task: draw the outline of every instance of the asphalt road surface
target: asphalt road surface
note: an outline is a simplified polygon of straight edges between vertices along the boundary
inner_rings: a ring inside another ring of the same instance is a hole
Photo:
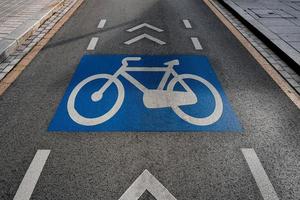
[[[248,52],[201,0],[90,0],[84,2],[71,18],[51,40],[0,99],[0,199],[13,199],[24,177],[38,150],[47,149],[51,151],[30,199],[81,200],[101,199],[110,200],[118,200],[129,187],[146,169],[178,200],[205,199],[275,199],[274,195],[281,199],[300,199],[300,111]],[[84,54],[128,54],[163,55],[178,54],[207,56],[224,90],[233,109],[243,128],[240,132],[133,132],[48,132],[48,127],[64,94],[80,60]],[[146,39],[127,45],[123,43],[143,33],[153,36],[166,43],[162,45]],[[155,192],[161,193],[156,182],[147,182],[145,177],[146,190],[148,184],[153,186],[152,191],[145,192],[139,199],[159,199]],[[147,23],[165,31],[158,32],[145,27],[133,32],[125,31],[142,23]],[[188,19],[193,28],[186,28],[183,19]],[[190,37],[198,38],[199,44],[194,45]],[[30,188],[32,181],[29,174],[26,184]],[[97,43],[89,44],[93,37],[98,38]],[[128,193],[135,193],[140,187],[139,185]],[[98,26],[100,21],[105,19],[106,23]],[[246,159],[248,154],[251,171]],[[37,171],[38,166],[33,166],[33,171]],[[37,158],[37,162],[41,162],[42,158]],[[254,150],[259,160],[255,159]],[[274,189],[270,191],[270,183]],[[172,199],[166,195],[164,199]],[[242,148],[251,148],[246,151]]]

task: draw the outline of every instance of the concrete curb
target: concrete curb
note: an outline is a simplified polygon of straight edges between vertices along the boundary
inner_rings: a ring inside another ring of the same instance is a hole
[[[267,29],[261,24],[259,23],[251,16],[233,2],[230,0],[218,0],[218,1],[235,16],[245,25],[260,39],[265,43],[275,52],[292,68],[299,74],[300,74],[300,55],[297,51],[292,48],[285,42],[275,34]]]
[[[31,36],[33,32],[37,30],[41,25],[63,6],[65,0],[61,0],[61,1],[56,4],[56,5],[52,7],[52,9],[45,14],[41,15],[42,14],[37,14],[32,17],[31,20],[26,21],[24,24],[19,27],[14,31],[5,39],[0,41],[0,63],[2,62],[11,54],[27,39]]]
[[[25,42],[26,44],[29,40],[31,42],[27,45],[25,45],[25,49],[16,51],[17,57],[22,57],[15,60],[14,59],[9,63],[1,63],[5,65],[7,64],[6,68],[0,73],[0,97],[17,78],[22,72],[25,69],[48,42],[52,38],[77,10],[85,0],[65,0],[63,5],[61,9],[54,13],[54,18],[50,18],[44,23],[51,22],[45,27],[41,26],[34,34],[39,31],[39,34],[33,39],[28,38]],[[8,60],[11,56],[15,55],[9,55]]]

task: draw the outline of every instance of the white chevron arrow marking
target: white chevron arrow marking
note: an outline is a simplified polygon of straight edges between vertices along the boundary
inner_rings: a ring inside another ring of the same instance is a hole
[[[119,200],[138,200],[146,190],[152,194],[157,200],[176,200],[176,198],[158,181],[148,170],[144,170],[144,171],[133,183],[120,198]]]
[[[132,32],[142,28],[145,27],[149,28],[158,32],[162,32],[165,31],[154,26],[147,23],[142,23],[144,24],[141,24],[127,30],[127,32]]]
[[[143,35],[140,35],[136,37],[125,42],[123,42],[127,45],[129,45],[145,38],[154,42],[159,43],[157,44],[163,45],[167,43],[154,37],[150,35],[146,34],[141,34]]]

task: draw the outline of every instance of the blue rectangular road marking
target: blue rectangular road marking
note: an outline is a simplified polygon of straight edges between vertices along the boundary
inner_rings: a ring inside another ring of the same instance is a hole
[[[207,58],[203,56],[185,55],[165,55],[159,56],[137,55],[86,55],[82,59],[48,128],[49,131],[102,132],[117,131],[150,132],[210,131],[215,132],[241,132],[242,128]]]

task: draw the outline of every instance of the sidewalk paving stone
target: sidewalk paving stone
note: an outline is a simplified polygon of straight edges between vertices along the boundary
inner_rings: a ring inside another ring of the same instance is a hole
[[[247,21],[249,25],[253,27],[275,45],[281,52],[287,56],[295,63],[296,69],[298,72],[300,69],[300,0],[257,0],[253,1],[245,0],[220,0],[233,10],[237,14],[246,21]]]
[[[6,76],[27,54],[45,35],[45,34],[49,32],[58,21],[59,20],[63,17],[62,13],[65,13],[71,9],[75,3],[79,0],[64,0],[59,2],[63,2],[62,6],[58,7],[57,11],[53,13],[53,15],[52,16],[47,18],[45,22],[38,28],[31,31],[29,32],[33,32],[25,39],[24,38],[25,41],[15,47],[15,50],[11,50],[10,54],[7,57],[4,61],[0,62],[0,81],[2,81]],[[1,40],[1,37],[0,39],[0,43],[6,40]],[[15,1],[21,1],[19,0],[12,0]],[[1,14],[1,8],[0,9],[0,16]],[[0,5],[1,7],[1,2],[0,1]],[[16,44],[16,41],[15,43],[12,44]]]
[[[30,36],[32,32],[36,29],[60,7],[65,0],[25,0],[4,0],[0,2],[0,63],[4,60],[23,42]]]
[[[300,78],[299,74],[297,74],[295,70],[291,68],[291,66],[277,54],[271,48],[267,46],[265,42],[260,39],[257,35],[253,33],[249,27],[245,25],[242,21],[235,16],[231,9],[225,8],[221,2],[225,0],[209,0],[227,19],[251,44],[269,63],[290,85],[300,96]],[[242,1],[243,5],[248,5],[254,2]],[[268,32],[271,34],[275,35],[273,32]],[[283,44],[288,45],[287,42]]]

